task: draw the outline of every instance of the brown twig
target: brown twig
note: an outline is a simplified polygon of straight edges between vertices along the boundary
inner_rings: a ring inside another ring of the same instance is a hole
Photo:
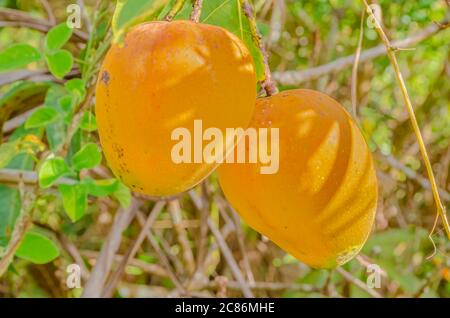
[[[207,251],[208,237],[208,227],[206,221],[208,217],[210,209],[210,205],[208,201],[204,199],[204,194],[205,196],[207,191],[206,186],[206,181],[202,185],[201,189],[203,193],[203,200],[202,209],[198,211],[201,224],[200,225],[199,234],[199,238],[197,242],[197,270],[200,269],[205,259]]]
[[[77,247],[63,234],[56,231],[54,231],[54,233],[58,239],[62,246],[72,258],[75,263],[79,266],[80,266],[81,272],[81,276],[85,282],[86,281],[87,281],[89,277],[89,270],[88,270],[84,261]]]
[[[87,13],[86,8],[84,1],[85,0],[77,0],[77,4],[78,4],[81,10],[82,15],[84,20],[86,24],[86,28],[89,33],[93,32],[92,31],[92,27],[91,22]],[[98,9],[98,6],[96,5],[95,9]],[[96,12],[95,10],[94,12]]]
[[[265,78],[261,85],[266,92],[267,96],[271,96],[277,93],[277,89],[275,84],[272,78],[272,74],[269,65],[268,54],[263,43],[261,34],[257,27],[256,18],[254,14],[253,9],[249,2],[246,0],[240,0],[241,5],[244,13],[248,20],[251,34],[256,45],[260,50],[263,58]]]
[[[29,14],[19,10],[3,8],[0,8],[0,24],[9,22],[11,24],[6,26],[24,27],[31,28],[44,33],[47,33],[53,26],[49,21],[42,19],[34,17]],[[82,42],[86,42],[88,39],[88,35],[80,30],[74,30],[72,35],[71,41]]]
[[[134,258],[145,239],[149,230],[161,212],[164,207],[165,203],[161,201],[156,203],[149,215],[136,240],[130,247],[121,261],[118,267],[114,272],[111,277],[103,292],[102,297],[106,298],[110,298],[113,294],[116,287],[122,276],[126,266],[130,260]]]
[[[194,0],[193,9],[190,18],[191,21],[198,23],[200,19],[202,10],[203,2],[203,0]]]
[[[230,269],[240,286],[244,296],[248,298],[253,298],[254,296],[237,263],[231,251],[221,233],[215,225],[211,218],[208,218],[207,222],[210,229],[217,242],[218,246],[219,246],[224,257]]]
[[[187,234],[186,230],[180,225],[182,221],[182,215],[179,202],[178,200],[173,200],[169,202],[169,212],[173,223],[175,228],[175,231],[177,235],[177,239],[181,246],[183,259],[188,273],[190,275],[194,274],[195,268],[195,262],[193,254]]]
[[[122,232],[127,228],[139,207],[140,203],[134,199],[133,200],[128,208],[120,208],[116,214],[115,219],[107,239],[103,245],[102,249],[83,291],[82,298],[99,298],[102,294],[103,286],[111,269],[115,254],[117,253],[122,237]]]
[[[292,291],[297,291],[310,292],[317,291],[317,288],[314,288],[314,286],[307,284],[286,283],[282,282],[252,282],[254,283],[249,283],[249,287],[253,290],[259,290],[274,291],[272,292],[288,290]],[[227,281],[227,288],[235,290],[240,290],[240,284],[235,281]],[[216,289],[220,288],[220,285],[216,282],[209,282],[207,288]]]
[[[340,267],[339,266],[336,270],[345,280],[359,288],[367,293],[371,296],[375,298],[384,298],[380,294],[373,289],[369,288],[366,284],[346,271]]]
[[[406,166],[398,160],[392,156],[383,156],[382,158],[393,168],[402,172],[409,178],[415,181],[423,188],[427,190],[431,190],[431,186],[429,180],[422,176],[418,174],[412,169]],[[439,192],[443,200],[450,202],[450,193],[443,188],[439,188]]]
[[[295,86],[308,81],[316,79],[320,77],[334,72],[338,72],[354,65],[356,56],[355,54],[337,59],[335,61],[316,67],[298,71],[296,70],[291,71],[273,72],[273,79],[280,84],[288,86]],[[399,48],[404,48],[412,46],[422,41],[447,28],[448,20],[441,21],[441,25],[434,23],[413,35],[402,40],[393,41],[392,46]],[[386,49],[384,45],[380,45],[361,52],[360,59],[360,64],[374,59],[378,57],[386,55]]]
[[[0,172],[0,183],[7,184],[17,185],[22,182],[26,185],[36,185],[38,182],[38,176],[37,172],[33,171],[20,170],[12,169],[2,169]],[[66,184],[71,185],[76,183],[76,180],[62,177],[52,185],[56,187],[61,184]]]
[[[172,269],[169,261],[167,257],[161,249],[157,241],[154,237],[151,230],[149,230],[146,235],[147,241],[151,244],[164,268],[165,268],[167,272],[169,277],[172,281],[181,294],[185,294],[186,293],[185,289],[175,274]],[[145,224],[145,218],[141,212],[138,212],[137,216],[137,220],[142,228]]]
[[[253,294],[250,289],[247,282],[244,277],[232,253],[225,240],[223,235],[215,225],[211,218],[208,216],[207,223],[209,228],[215,238],[217,243],[233,275],[240,285],[242,291],[244,296],[248,298],[254,298]],[[202,210],[202,201],[195,192],[192,190],[188,192],[192,201],[198,210]],[[233,226],[234,229],[234,223]]]
[[[56,19],[52,9],[50,5],[47,0],[40,0],[41,3],[45,10],[47,14],[47,16],[51,25],[55,25],[56,23]]]
[[[225,199],[220,196],[216,196],[216,200],[219,200],[218,205],[226,205],[228,209],[229,209],[231,213],[231,217],[235,225],[235,231],[240,251],[241,251],[243,264],[244,270],[245,268],[246,275],[250,284],[255,281],[253,273],[251,267],[249,259],[245,246],[245,241],[244,234],[241,228],[241,221],[237,213],[234,209]]]

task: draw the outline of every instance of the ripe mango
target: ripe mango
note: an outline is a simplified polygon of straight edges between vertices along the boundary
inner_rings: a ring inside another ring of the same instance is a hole
[[[218,163],[175,163],[171,155],[172,148],[176,142],[170,137],[175,128],[186,128],[193,134],[194,120],[201,120],[204,128],[215,127],[224,132],[227,127],[247,127],[251,119],[255,105],[256,93],[256,76],[252,58],[248,50],[239,38],[220,27],[187,21],[145,23],[136,27],[128,33],[122,45],[113,45],[108,52],[100,71],[96,91],[96,111],[100,140],[108,163],[114,174],[133,190],[146,195],[159,196],[173,195],[193,187],[210,174],[216,167]],[[236,145],[230,141],[224,148],[224,154]]]
[[[315,268],[331,268],[345,263],[357,254],[369,236],[374,220],[378,197],[377,181],[372,156],[360,131],[354,121],[340,104],[326,95],[316,91],[299,89],[282,92],[273,96],[259,99],[256,104],[256,109],[250,127],[258,129],[263,127],[279,128],[279,171],[273,174],[261,174],[261,163],[231,164],[226,163],[218,168],[219,181],[226,197],[240,215],[252,228],[266,236],[286,251],[303,262]],[[239,142],[246,142],[245,138]]]

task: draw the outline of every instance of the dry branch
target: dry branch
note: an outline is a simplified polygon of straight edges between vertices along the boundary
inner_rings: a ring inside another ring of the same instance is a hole
[[[121,261],[118,267],[114,272],[105,289],[102,296],[106,298],[110,298],[113,294],[116,287],[122,276],[126,266],[135,256],[145,239],[148,232],[162,210],[165,204],[166,203],[161,201],[156,203],[149,215],[137,238],[133,244],[129,248],[127,252]]]
[[[185,228],[181,226],[182,220],[182,213],[180,207],[179,200],[173,200],[169,202],[169,211],[177,236],[178,241],[180,244],[182,250],[182,254],[187,271],[191,276],[195,270],[195,262],[193,254],[187,234]]]
[[[122,236],[122,232],[128,227],[138,208],[139,202],[133,199],[129,207],[127,208],[120,208],[116,214],[114,222],[107,239],[103,246],[99,256],[84,289],[82,296],[84,298],[97,298],[101,296],[104,284],[112,266],[115,255],[119,248]]]
[[[193,5],[193,9],[190,17],[191,21],[196,22],[198,23],[200,19],[202,10],[203,0],[195,0]]]
[[[34,17],[29,14],[22,11],[13,9],[1,8],[0,11],[0,25],[4,26],[19,27],[25,27],[29,28],[34,29],[41,32],[46,33],[53,27],[53,24],[49,21],[39,18]],[[73,35],[71,40],[78,42],[86,42],[88,39],[88,35],[80,30],[74,30]]]
[[[380,294],[373,289],[369,288],[366,284],[346,271],[340,267],[335,270],[342,276],[342,277],[350,283],[354,285],[367,293],[371,296],[375,298],[383,298]]]
[[[338,72],[354,65],[356,54],[353,54],[336,60],[327,64],[322,65],[304,70],[295,70],[279,72],[273,72],[273,78],[280,84],[288,86],[295,86],[308,81],[316,79],[320,77],[334,72]],[[432,36],[448,27],[448,21],[446,20],[439,23],[434,23],[406,39],[394,41],[390,44],[397,48],[408,48]],[[386,55],[386,49],[384,45],[380,45],[362,52],[361,51],[359,63],[363,63],[374,59],[378,57]]]
[[[185,289],[175,274],[172,269],[169,261],[167,257],[161,249],[158,243],[154,237],[151,230],[148,230],[146,234],[146,238],[151,245],[154,250],[157,254],[160,261],[167,272],[169,277],[177,288],[180,294],[185,294]],[[145,224],[145,218],[141,212],[138,212],[137,216],[137,220],[142,228]]]

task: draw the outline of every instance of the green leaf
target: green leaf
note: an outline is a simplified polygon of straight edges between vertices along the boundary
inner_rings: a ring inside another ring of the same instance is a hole
[[[97,124],[95,115],[94,115],[90,112],[85,112],[80,122],[80,128],[88,132],[92,132],[97,130]]]
[[[61,144],[65,141],[66,133],[67,126],[66,126],[63,118],[57,120],[53,123],[46,127],[46,135],[49,142],[50,149],[52,150],[56,150],[59,146]]]
[[[175,18],[177,20],[188,20],[190,17],[192,10],[192,3],[189,1],[185,1],[184,5]],[[158,20],[163,20],[174,6],[177,0],[170,0],[169,2],[160,13],[158,16]]]
[[[15,222],[20,212],[21,206],[21,201],[19,191],[15,189],[0,184],[0,246],[6,246],[9,240],[11,234],[13,230]]]
[[[72,114],[72,113],[74,106],[74,97],[71,95],[66,95],[58,99],[58,104],[65,114]]]
[[[64,117],[60,116],[55,122],[46,126],[46,136],[51,150],[57,149],[65,140],[68,127],[64,120]],[[63,85],[53,84],[48,91],[45,99],[44,106],[48,107],[53,108],[59,112],[67,112],[63,105],[60,104],[62,98],[66,96],[71,96]],[[70,107],[70,112],[72,109]]]
[[[10,162],[5,168],[20,170],[34,170],[35,160],[34,162],[35,153],[45,150],[45,144],[41,143],[39,139],[43,137],[43,132],[38,129],[25,129],[24,124],[15,129],[8,140],[13,141],[21,140],[26,142],[21,148],[22,149]]]
[[[62,23],[54,27],[47,33],[46,38],[46,49],[49,51],[54,51],[59,49],[71,38],[73,31],[66,23]]]
[[[18,140],[14,140],[14,141],[3,143],[0,146],[0,169],[1,169],[7,166],[12,159],[18,154],[19,145],[19,141]]]
[[[117,190],[115,191],[113,195],[119,202],[121,206],[125,208],[129,206],[131,202],[131,193],[130,191],[123,183],[119,182],[119,186]]]
[[[62,157],[56,157],[51,159],[46,160],[42,165],[39,171],[39,183],[41,188],[48,188],[62,176],[70,174],[70,169]]]
[[[60,253],[58,247],[53,241],[43,234],[34,230],[30,230],[30,231],[26,233],[24,238],[21,243],[15,255],[20,258],[24,259],[36,264],[44,264],[48,263],[52,261],[58,257]]]
[[[87,186],[87,190],[89,194],[97,197],[103,197],[111,195],[118,191],[120,186],[120,182],[116,179],[94,180],[90,178],[86,178],[81,182]]]
[[[15,44],[0,52],[0,72],[3,72],[12,70],[22,68],[33,62],[37,62],[42,58],[41,54],[38,50],[31,46],[27,44]]]
[[[78,98],[78,101],[82,101],[85,97],[86,93],[86,83],[84,80],[77,78],[69,80],[65,84],[66,89],[70,92],[70,93]]]
[[[114,42],[120,42],[123,38],[124,34],[133,26],[157,16],[160,10],[167,4],[168,0],[118,0],[112,21],[112,27],[114,35]]]
[[[73,222],[75,222],[82,218],[85,214],[87,207],[87,188],[85,184],[78,183],[73,185],[60,185],[59,190],[62,196],[64,208],[67,214]]]
[[[57,118],[58,117],[58,113],[55,109],[48,107],[43,107],[39,108],[31,114],[31,116],[26,120],[25,124],[25,128],[27,129],[43,127],[49,124],[54,122]]]
[[[73,64],[73,56],[69,51],[65,50],[59,50],[54,53],[46,55],[47,63],[50,71],[56,78],[61,79],[71,71]]]
[[[100,148],[94,143],[88,143],[73,156],[72,161],[72,165],[74,169],[78,171],[82,169],[88,169],[92,168],[96,166],[101,162],[102,158],[102,154]]]
[[[211,24],[223,27],[237,36],[245,43],[253,57],[256,70],[257,78],[260,81],[264,79],[264,68],[263,57],[261,52],[254,42],[250,30],[250,26],[248,20],[243,11],[239,0],[210,0],[204,2],[202,13],[201,22]]]

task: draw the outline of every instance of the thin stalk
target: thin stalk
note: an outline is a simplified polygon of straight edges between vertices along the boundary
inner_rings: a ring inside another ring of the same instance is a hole
[[[415,115],[414,109],[399,66],[396,57],[395,52],[398,50],[392,46],[380,23],[377,19],[367,1],[363,0],[366,7],[367,11],[374,21],[374,25],[376,30],[386,47],[387,53],[393,67],[397,81],[400,87],[401,91],[409,116],[420,150],[431,186],[432,193],[437,207],[437,213],[441,218],[447,236],[450,240],[450,226],[446,215],[446,211],[441,201],[438,188],[429,158],[423,138]],[[433,228],[431,234],[434,232],[434,226]]]
[[[190,17],[191,21],[198,23],[200,19],[202,10],[203,2],[203,0],[195,0],[193,6],[193,10]]]
[[[260,50],[263,58],[265,78],[261,85],[266,92],[267,96],[271,96],[277,93],[277,89],[272,77],[271,71],[269,65],[268,59],[268,55],[263,43],[261,34],[257,27],[256,18],[254,14],[253,8],[247,0],[240,0],[241,7],[248,20],[253,40],[256,45]]]
[[[169,22],[172,21],[181,10],[183,7],[186,1],[187,0],[177,0],[174,5],[170,10],[168,14],[166,15],[165,20]]]

